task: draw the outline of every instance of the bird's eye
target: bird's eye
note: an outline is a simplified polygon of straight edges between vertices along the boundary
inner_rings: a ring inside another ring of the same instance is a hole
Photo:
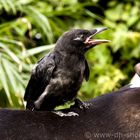
[[[76,40],[82,40],[84,36],[83,34],[81,35],[80,35],[73,39]]]

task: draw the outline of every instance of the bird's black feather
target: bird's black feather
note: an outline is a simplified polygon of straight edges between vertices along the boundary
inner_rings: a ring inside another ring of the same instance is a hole
[[[55,67],[55,64],[54,57],[53,53],[51,53],[47,55],[43,57],[43,58],[39,60],[35,68],[33,69],[30,80],[29,81],[25,92],[24,99],[24,100],[29,101],[35,101],[39,96],[40,95],[41,95],[45,88],[48,84],[52,75],[53,71]]]

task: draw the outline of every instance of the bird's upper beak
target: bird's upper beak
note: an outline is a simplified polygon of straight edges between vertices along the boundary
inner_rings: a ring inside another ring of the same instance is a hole
[[[103,28],[98,28],[91,30],[90,29],[91,35],[88,37],[87,37],[84,43],[85,43],[87,47],[89,47],[98,45],[98,44],[110,42],[109,40],[101,39],[92,39],[92,37],[101,32],[105,30],[107,30],[107,28],[105,27]],[[88,49],[89,48],[87,48],[87,49]]]

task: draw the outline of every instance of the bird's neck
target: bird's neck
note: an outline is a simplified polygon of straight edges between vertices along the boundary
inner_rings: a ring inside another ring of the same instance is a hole
[[[54,51],[58,52],[63,55],[63,54],[67,55],[71,54],[69,55],[80,55],[84,56],[85,52],[85,50],[80,48],[81,47],[77,47],[69,45],[65,46],[65,45],[62,47],[63,46],[57,43],[56,47],[55,45]]]
[[[64,57],[71,56],[84,57],[84,53],[82,52],[75,52],[74,50],[74,52],[62,50],[54,50],[55,52]]]

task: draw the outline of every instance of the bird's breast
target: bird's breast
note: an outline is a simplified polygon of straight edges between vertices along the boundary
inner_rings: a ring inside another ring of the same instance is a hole
[[[85,65],[85,60],[84,56],[80,56],[72,55],[67,54],[67,55],[62,57],[62,55],[59,59],[59,64],[57,64],[57,67],[54,74],[54,77],[57,77],[57,79],[61,80],[61,84],[64,86],[72,87],[70,86],[77,88],[78,86],[79,88],[82,83],[84,77]]]
[[[64,68],[62,69],[58,69],[56,72],[54,78],[55,76],[55,80],[56,78],[58,82],[59,80],[59,85],[60,83],[63,88],[65,86],[70,88],[72,87],[73,88],[79,89],[79,88],[81,85],[83,80],[83,76],[84,70],[79,68],[66,69]]]

